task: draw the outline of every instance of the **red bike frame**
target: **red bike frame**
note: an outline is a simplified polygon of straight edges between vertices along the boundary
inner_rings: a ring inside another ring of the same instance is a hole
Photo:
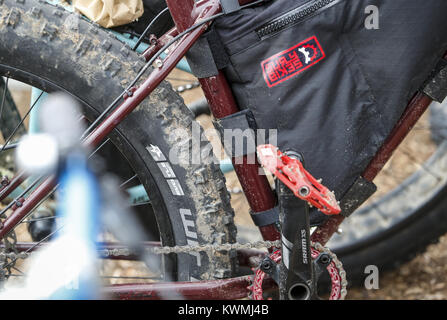
[[[186,299],[236,299],[246,297],[249,293],[246,288],[249,284],[249,277],[239,277],[223,280],[213,281],[136,284],[119,285],[106,288],[105,292],[121,299],[155,299],[171,294],[179,294]],[[141,85],[133,90],[133,94],[125,99],[107,118],[94,129],[84,142],[87,146],[94,148],[164,80],[195,42],[206,30],[209,24],[204,24],[183,37],[174,45],[164,60],[162,66],[155,69]],[[195,2],[191,0],[166,0],[176,26],[150,46],[142,55],[148,60],[176,35],[202,20],[217,14],[222,10],[219,0],[202,0]],[[422,93],[417,93],[411,101],[403,115],[384,144],[364,172],[363,177],[371,182],[433,100]],[[275,206],[275,196],[265,176],[258,174],[259,164],[248,164],[245,158],[242,164],[232,159],[237,176],[253,213],[269,210]],[[199,79],[200,83],[213,115],[217,118],[222,118],[240,111],[238,107],[229,85],[223,73],[219,72],[217,76]],[[26,217],[55,186],[55,181],[50,178],[39,185],[13,212],[0,227],[0,240],[4,237],[22,220]],[[319,242],[324,245],[330,238],[344,219],[340,214],[331,217],[312,234],[312,241]],[[238,250],[239,264],[250,266],[251,257],[261,257],[264,253],[254,250]],[[5,197],[23,181],[23,175],[19,174],[0,189],[0,200]],[[259,228],[264,240],[278,240],[280,235],[274,224]],[[31,246],[19,243],[18,250],[29,250]],[[103,248],[115,248],[118,244],[103,244]],[[241,5],[251,3],[255,0],[238,0]],[[266,286],[273,286],[273,281],[267,281]],[[147,242],[147,246],[160,245]]]

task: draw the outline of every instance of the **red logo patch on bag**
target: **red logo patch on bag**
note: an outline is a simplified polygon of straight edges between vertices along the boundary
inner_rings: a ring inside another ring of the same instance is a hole
[[[309,68],[325,58],[325,54],[320,45],[320,44],[315,36],[313,36],[288,49],[281,52],[261,62],[261,64],[265,81],[269,87],[273,87],[279,84]]]

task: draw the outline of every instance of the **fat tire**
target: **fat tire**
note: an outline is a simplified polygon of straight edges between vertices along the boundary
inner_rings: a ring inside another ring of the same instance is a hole
[[[94,119],[117,97],[134,78],[145,63],[144,59],[117,40],[109,32],[86,20],[76,13],[71,13],[60,7],[35,0],[0,0],[0,73],[35,86],[47,92],[64,91],[76,97],[86,106],[85,111],[88,118]],[[218,244],[235,242],[236,230],[233,221],[233,214],[223,175],[211,157],[207,156],[208,163],[196,164],[171,164],[175,177],[183,191],[183,195],[175,195],[158,165],[147,150],[151,145],[157,147],[167,156],[172,148],[186,143],[190,146],[184,152],[191,154],[191,126],[195,119],[180,97],[167,82],[163,83],[133,111],[114,131],[109,137],[131,165],[150,195],[154,208],[158,208],[155,213],[163,245],[187,245],[195,242]],[[236,253],[231,252],[218,252],[209,256],[202,252],[199,258],[189,254],[182,254],[165,256],[165,268],[175,280],[208,279],[231,277],[236,267]],[[186,135],[175,135],[176,130],[182,130]],[[202,149],[208,146],[208,142],[201,141]],[[188,215],[181,214],[179,210],[187,210]]]

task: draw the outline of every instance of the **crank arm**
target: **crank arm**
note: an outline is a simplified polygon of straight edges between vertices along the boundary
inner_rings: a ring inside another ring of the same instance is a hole
[[[280,210],[281,236],[282,246],[282,262],[280,268],[280,281],[279,285],[281,298],[288,300],[306,300],[316,298],[316,280],[314,266],[312,261],[310,236],[309,207],[305,202],[295,196],[291,190],[280,181],[278,184],[278,195]]]
[[[280,216],[282,249],[282,258],[279,281],[281,299],[299,300],[318,299],[316,285],[321,269],[324,265],[321,260],[328,260],[323,257],[315,265],[312,259],[310,232],[309,205],[314,206],[326,215],[338,215],[341,210],[333,192],[323,185],[308,172],[304,168],[302,156],[292,151],[284,154],[276,147],[272,145],[258,145],[257,151],[258,158],[263,167],[277,177],[277,186]],[[315,271],[317,270],[318,278]]]

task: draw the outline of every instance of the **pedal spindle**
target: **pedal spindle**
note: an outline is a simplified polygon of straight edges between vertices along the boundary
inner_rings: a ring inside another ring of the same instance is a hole
[[[308,202],[310,205],[315,207],[325,214],[330,215],[340,214],[341,209],[333,191],[321,184],[321,180],[314,178],[309,172],[304,169],[303,165],[298,159],[292,158],[284,154],[276,147],[272,145],[261,145],[257,147],[257,153],[259,160],[263,167],[269,171],[285,184],[299,198]]]

